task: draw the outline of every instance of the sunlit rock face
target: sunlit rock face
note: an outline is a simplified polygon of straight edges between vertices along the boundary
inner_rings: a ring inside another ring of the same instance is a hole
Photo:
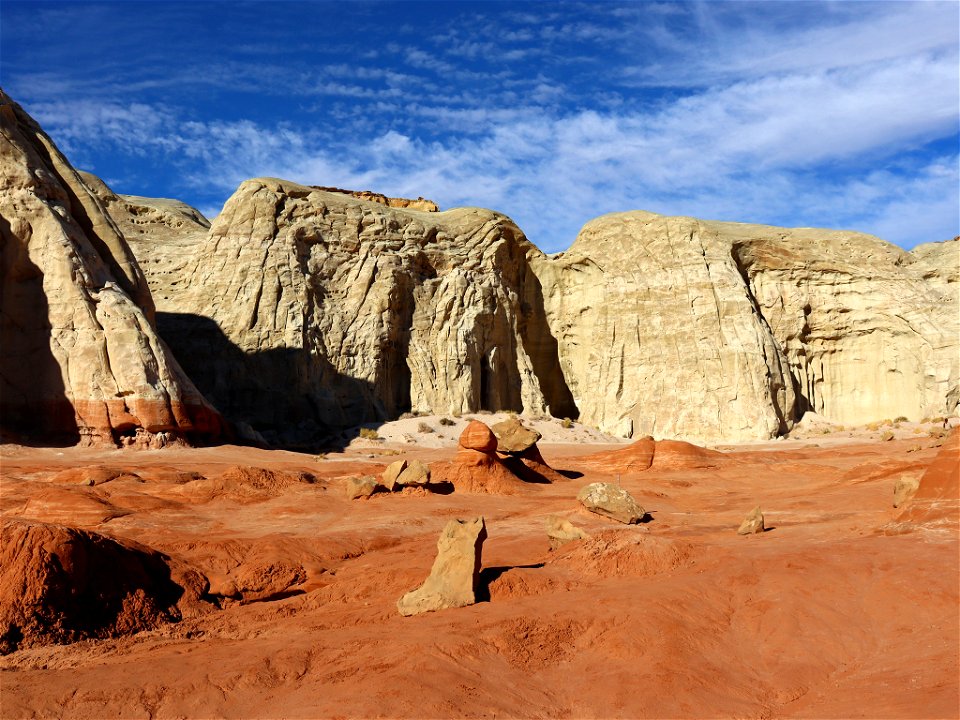
[[[857,233],[799,229],[778,234],[731,227],[730,233],[735,255],[748,277],[751,290],[785,354],[806,407],[836,422],[854,424],[906,415],[911,421],[955,411],[958,380],[960,321],[956,282],[933,282],[925,278],[929,251],[921,251],[919,258],[874,237]],[[955,279],[958,260],[955,242],[939,244],[945,253],[935,262],[945,269],[952,265]],[[953,244],[952,263],[947,248]]]
[[[506,409],[570,417],[625,437],[651,435],[700,441],[764,439],[784,433],[809,409],[839,423],[854,424],[901,416],[916,419],[955,411],[958,392],[958,242],[930,243],[907,253],[878,239],[857,233],[704,221],[638,211],[604,216],[588,222],[568,252],[543,255],[508,218],[488,210],[466,208],[437,212],[434,206],[265,178],[243,182],[211,226],[196,210],[177,201],[116,195],[93,175],[84,179],[128,239],[158,308],[158,328],[202,391],[251,438],[289,445],[308,444],[333,431],[367,421],[396,417],[403,412],[450,413]]]
[[[536,251],[509,218],[487,210],[467,208],[438,212],[401,208],[274,179],[253,179],[242,184],[181,268],[156,283],[160,328],[198,385],[227,416],[247,424],[270,441],[305,442],[328,430],[395,416],[408,410],[437,413],[471,412],[482,409],[575,414],[543,313],[539,287],[525,256]],[[157,249],[140,242],[144,263]]]
[[[10,436],[35,435],[66,442],[111,443],[137,431],[164,432],[212,440],[220,435],[220,420],[177,364],[153,327],[154,307],[147,283],[121,232],[95,195],[43,131],[16,103],[0,90],[0,178],[0,245],[2,285],[0,291],[0,423]]]
[[[561,364],[584,423],[625,436],[651,434],[661,437],[748,439],[773,436],[789,429],[796,412],[797,400],[785,357],[754,301],[726,240],[711,226],[691,218],[667,218],[642,211],[604,216],[587,224],[569,251],[552,260],[533,264],[545,289],[548,318],[559,343]]]
[[[954,410],[957,402],[958,325],[956,271],[938,269],[957,265],[955,242],[934,244],[910,254],[871,236],[855,233],[716,222],[635,212],[604,216],[588,223],[568,252],[532,262],[545,290],[547,316],[558,342],[564,374],[584,422],[617,433],[732,440],[771,437],[784,431],[809,408],[839,423],[858,423],[902,415],[915,419]]]

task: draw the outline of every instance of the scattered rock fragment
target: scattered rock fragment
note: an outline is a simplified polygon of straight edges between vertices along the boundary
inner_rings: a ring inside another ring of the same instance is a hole
[[[407,616],[449,608],[464,607],[475,603],[481,565],[482,544],[488,538],[483,516],[467,521],[452,519],[444,528],[438,541],[438,553],[429,576],[422,586],[404,595],[396,604],[401,615]]]
[[[498,441],[496,436],[488,426],[481,422],[476,420],[471,420],[462,433],[459,439],[459,444],[461,448],[487,454],[495,452],[498,448]]]
[[[406,463],[406,466],[395,479],[393,489],[401,489],[405,487],[424,487],[428,485],[430,481],[430,468],[420,460],[414,460]]]
[[[492,430],[498,440],[497,453],[501,460],[510,471],[526,482],[541,483],[549,483],[565,479],[562,475],[548,465],[542,456],[536,443],[541,437],[540,433],[523,425],[517,417],[511,417],[493,426]]]
[[[370,496],[375,493],[379,485],[373,476],[365,476],[361,477],[350,477],[346,479],[345,486],[347,498],[352,500]]]
[[[491,430],[497,439],[497,450],[504,453],[520,453],[535,445],[543,436],[535,430],[525,427],[517,417],[510,417],[505,420],[492,426]]]
[[[586,486],[578,493],[577,500],[589,511],[618,521],[627,524],[635,524],[640,522],[646,514],[645,510],[641,507],[627,491],[615,484],[598,482]]]
[[[895,481],[893,508],[899,508],[914,496],[920,485],[920,477],[913,475],[903,475]]]
[[[746,516],[738,529],[738,534],[745,535],[760,533],[764,532],[765,528],[763,515],[759,506],[757,506]]]
[[[393,492],[397,479],[400,475],[407,467],[407,462],[404,458],[389,464],[383,472],[381,477],[382,483],[387,490]]]
[[[550,544],[550,549],[555,550],[569,542],[585,539],[590,539],[590,535],[567,520],[555,515],[549,515],[546,520],[546,529]]]

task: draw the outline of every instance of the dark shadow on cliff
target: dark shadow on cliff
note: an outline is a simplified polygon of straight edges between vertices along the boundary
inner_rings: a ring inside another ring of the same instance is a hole
[[[746,294],[771,343],[779,349],[785,361],[781,371],[788,376],[796,400],[792,407],[782,407],[778,401],[779,391],[785,389],[777,384],[770,385],[770,404],[777,416],[779,425],[777,434],[781,436],[787,434],[794,423],[799,421],[812,406],[810,398],[800,383],[797,374],[786,361],[786,357],[754,293],[754,285],[751,272],[754,262],[754,249],[751,243],[737,243],[731,247],[731,257],[743,281]],[[802,335],[809,332],[809,327],[805,321]],[[806,316],[811,312],[808,304],[804,310]],[[803,342],[806,338],[801,336]]]
[[[385,421],[383,405],[370,382],[342,375],[325,359],[305,349],[287,348],[248,353],[233,343],[212,319],[200,315],[159,312],[157,316],[157,329],[177,360],[200,391],[233,426],[238,439],[250,444],[306,452],[342,449],[357,435],[343,429],[366,423]]]
[[[52,328],[49,319],[49,306],[43,286],[43,272],[30,260],[26,242],[12,233],[9,222],[0,216],[0,337],[0,426],[4,440],[38,446],[72,446],[79,442],[80,436],[73,407],[66,395],[60,367],[51,349]]]
[[[524,279],[524,295],[522,303],[522,324],[520,328],[521,339],[526,353],[530,358],[542,392],[551,413],[554,417],[575,419],[579,418],[579,410],[564,377],[559,358],[559,344],[551,333],[546,315],[543,291],[540,282],[528,264]]]

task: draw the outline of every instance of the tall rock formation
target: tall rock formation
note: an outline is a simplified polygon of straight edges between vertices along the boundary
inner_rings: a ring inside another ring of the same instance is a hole
[[[533,248],[508,217],[472,207],[437,213],[401,208],[274,179],[255,179],[243,183],[222,209],[206,236],[180,271],[151,279],[158,301],[160,330],[199,387],[227,417],[249,425],[271,442],[309,443],[328,430],[394,416],[409,410],[440,413],[509,409],[575,415],[543,314],[539,285],[524,259]],[[168,242],[158,235],[135,247],[149,273],[155,266],[145,261],[151,253],[170,254],[154,246]]]
[[[65,442],[113,442],[120,436],[140,429],[209,437],[218,435],[221,421],[176,363],[152,326],[154,306],[142,272],[117,227],[94,194],[42,130],[16,103],[0,90],[0,281],[0,423],[6,432],[54,437]]]
[[[926,280],[925,251],[918,258],[872,236],[858,233],[803,229],[792,230],[728,223],[714,223],[727,239],[757,301],[789,363],[805,408],[836,422],[851,425],[904,415],[912,420],[951,413],[955,410],[958,381],[960,325],[955,282],[952,293],[946,281],[942,288]],[[934,277],[951,272],[939,262]],[[955,277],[957,257],[953,259]]]
[[[666,437],[743,439],[774,436],[789,429],[795,416],[796,398],[784,356],[752,298],[726,241],[709,225],[691,218],[667,218],[642,211],[603,216],[586,225],[569,251],[551,259],[533,256],[530,261],[545,290],[548,320],[559,345],[560,360],[583,422],[626,437],[649,434]]]
[[[552,331],[558,340],[564,373],[584,422],[626,436],[641,433],[703,440],[769,438],[785,430],[808,409],[845,424],[905,415],[913,419],[952,411],[956,406],[958,367],[958,318],[955,270],[941,270],[946,243],[921,249],[913,256],[869,235],[824,230],[789,229],[632,212],[603,216],[586,225],[569,251],[551,259],[531,254],[532,265],[546,291],[546,309]]]
[[[93,175],[78,175],[31,119],[2,95],[2,356],[0,383],[4,427],[105,440],[140,428],[215,435],[220,420],[159,339],[162,334],[198,388],[249,437],[287,445],[312,445],[331,431],[412,411],[441,413],[512,409],[572,418],[624,436],[653,435],[701,441],[767,438],[784,433],[809,409],[846,425],[903,415],[913,419],[956,411],[959,392],[960,268],[957,240],[921,246],[909,253],[860,233],[713,222],[637,211],[608,215],[587,223],[569,252],[546,257],[506,216],[473,207],[438,212],[435,204],[261,178],[243,182],[213,223],[182,202],[118,195]]]

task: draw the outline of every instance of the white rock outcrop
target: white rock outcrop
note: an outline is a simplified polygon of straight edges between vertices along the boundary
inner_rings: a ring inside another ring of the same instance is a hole
[[[0,424],[9,433],[56,437],[65,442],[112,443],[139,430],[214,438],[221,433],[221,420],[181,369],[153,327],[154,307],[144,276],[121,233],[97,197],[36,123],[0,90],[0,252],[2,259],[0,306]]]
[[[401,615],[408,616],[450,608],[459,608],[474,604],[479,583],[482,558],[482,546],[487,538],[487,532],[483,516],[468,520],[450,520],[441,533],[437,543],[437,554],[429,576],[420,587],[405,594],[397,601],[397,608]]]
[[[547,326],[532,309],[539,287],[524,258],[532,246],[509,218],[487,210],[464,208],[442,212],[387,207],[380,203],[273,179],[244,181],[175,278],[178,292],[157,291],[159,302],[159,327],[202,390],[227,417],[247,422],[271,442],[311,442],[328,430],[396,416],[409,410],[435,414],[508,409],[569,414],[571,406]]]
[[[631,212],[606,215],[587,224],[569,251],[550,258],[531,251],[529,258],[544,290],[546,315],[559,345],[559,358],[583,422],[623,436],[646,434],[702,441],[770,438],[785,431],[809,409],[839,423],[859,423],[902,415],[914,419],[956,410],[960,332],[955,268],[957,263],[955,241],[918,248],[914,256],[876,238],[858,233],[810,229],[790,229]]]
[[[692,218],[668,218],[641,211],[603,216],[586,225],[569,251],[554,258],[532,257],[532,265],[544,289],[548,319],[559,344],[560,363],[580,413],[580,422],[626,437],[651,434],[662,437],[743,439],[774,436],[788,430],[795,416],[796,398],[785,358],[753,300],[726,241],[710,226]]]
[[[952,277],[956,278],[956,242],[938,244],[941,252],[932,273],[927,266],[934,249],[920,250],[919,258],[875,237],[853,232],[801,229],[793,230],[716,222],[749,282],[749,288],[787,360],[804,410],[811,410],[836,423],[859,424],[904,416],[916,422],[927,416],[950,414],[955,410],[960,364],[960,312],[955,281],[950,285],[949,245],[954,245]],[[929,278],[944,278],[942,285]]]

